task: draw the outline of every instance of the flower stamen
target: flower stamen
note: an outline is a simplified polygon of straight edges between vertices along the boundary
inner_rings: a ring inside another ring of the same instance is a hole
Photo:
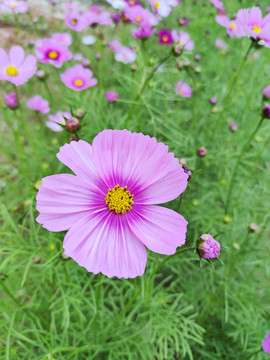
[[[16,67],[10,66],[7,68],[6,67],[6,71],[7,75],[12,76],[16,76],[18,73],[18,69]]]
[[[132,209],[133,199],[134,195],[130,195],[132,194],[127,190],[127,186],[123,187],[119,187],[119,185],[116,185],[113,189],[109,189],[107,194],[105,198],[107,204],[109,208],[109,210],[113,210],[114,211],[118,214],[122,213],[123,214]]]

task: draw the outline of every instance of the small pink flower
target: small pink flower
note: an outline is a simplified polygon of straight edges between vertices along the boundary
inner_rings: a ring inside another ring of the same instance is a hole
[[[115,58],[116,60],[125,64],[134,62],[136,59],[136,54],[134,50],[133,49],[122,46],[115,54]]]
[[[157,25],[158,21],[154,15],[148,10],[139,5],[132,7],[127,7],[124,12],[125,17],[129,20],[135,24],[142,26],[147,25],[151,27]]]
[[[66,25],[71,29],[77,32],[80,32],[84,30],[89,24],[89,23],[85,15],[79,12],[74,10],[75,11],[70,11],[66,13],[65,20]]]
[[[68,87],[76,91],[81,91],[97,84],[97,82],[98,82],[96,78],[92,78],[92,71],[88,69],[84,69],[82,65],[78,64],[71,68],[68,68],[65,72],[60,75],[62,82]]]
[[[223,8],[223,2],[219,0],[208,0],[217,8]]]
[[[108,43],[108,47],[114,52],[119,52],[120,48],[121,50],[122,45],[119,41],[115,39]]]
[[[220,252],[221,247],[218,241],[217,241],[209,234],[203,234],[202,236],[201,234],[198,244],[198,250],[200,254],[201,257],[205,259],[214,259],[218,257]]]
[[[176,84],[175,89],[175,93],[184,97],[191,97],[192,93],[192,88],[186,83],[180,81]]]
[[[116,101],[114,100],[117,100],[119,97],[118,93],[114,92],[107,92],[106,91],[105,96],[108,101],[108,102],[112,103]]]
[[[5,96],[5,102],[8,107],[12,109],[14,109],[18,106],[18,102],[16,93],[14,92],[13,92],[9,93],[9,94]]]
[[[36,64],[36,58],[32,55],[28,55],[25,59],[25,54],[23,48],[19,46],[14,46],[10,48],[9,57],[4,49],[0,48],[0,80],[6,80],[12,83],[17,86],[21,85],[28,81],[36,72],[37,69]]]
[[[0,9],[10,11],[13,13],[23,13],[27,12],[28,8],[28,4],[24,1],[12,0],[2,0],[2,4],[0,5]]]
[[[263,97],[267,99],[270,99],[270,85],[266,87],[263,91]]]
[[[125,130],[104,130],[94,138],[92,146],[83,140],[73,141],[69,144],[65,144],[57,155],[58,159],[72,170],[76,175],[62,174],[54,175],[43,178],[37,194],[37,209],[40,214],[36,220],[45,228],[55,232],[69,230],[65,236],[63,246],[66,255],[74,259],[79,265],[96,274],[100,272],[108,277],[133,278],[144,274],[147,258],[146,247],[153,252],[170,255],[174,254],[177,248],[185,243],[186,237],[187,221],[175,211],[161,206],[153,205],[171,201],[180,195],[186,189],[188,176],[173,153],[168,153],[168,147],[154,138]]]
[[[158,34],[159,36],[159,43],[160,45],[164,45],[171,46],[173,41],[172,35],[168,30],[164,29],[162,30],[160,30]]]
[[[55,33],[52,35],[52,39],[59,43],[64,44],[68,46],[72,44],[72,38],[70,34],[68,33]]]
[[[230,126],[230,130],[233,132],[237,131],[237,124],[235,123],[231,123]]]
[[[181,31],[173,30],[172,33],[173,41],[178,44],[182,46],[185,49],[190,51],[194,49],[194,42],[190,39],[190,35],[187,33]]]
[[[50,128],[51,130],[55,132],[59,132],[63,131],[63,127],[59,125],[66,125],[66,121],[65,118],[68,119],[72,117],[72,115],[70,112],[66,111],[59,111],[55,114],[52,114],[48,116],[49,121],[46,121],[46,126]]]
[[[265,340],[262,341],[262,343],[263,351],[270,354],[270,333],[267,331],[266,335]]]
[[[148,0],[148,2],[151,6],[152,7],[152,11],[160,17],[168,17],[171,12],[172,8],[168,0]]]
[[[228,49],[228,45],[221,39],[217,38],[215,42],[215,46],[219,49],[224,51],[225,53]]]
[[[67,45],[63,43],[60,43],[52,39],[48,39],[44,38],[46,39],[41,39],[36,42],[36,52],[38,61],[42,63],[49,63],[53,65],[58,68],[60,68],[63,64],[63,63],[68,61],[72,58],[72,54],[68,49]]]
[[[37,95],[35,95],[27,101],[27,107],[31,109],[44,114],[48,113],[50,109],[48,101],[44,100],[41,96]]]
[[[104,13],[102,10],[103,9],[97,6],[92,6],[89,11],[85,13],[85,17],[87,22],[89,26],[97,24],[101,25],[110,26],[113,24],[110,13],[105,11]]]
[[[133,29],[131,32],[133,36],[137,39],[145,39],[150,37],[155,33],[156,29],[151,29],[150,25],[145,25],[139,28]]]

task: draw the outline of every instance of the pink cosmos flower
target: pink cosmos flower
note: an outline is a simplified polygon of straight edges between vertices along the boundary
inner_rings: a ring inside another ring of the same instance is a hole
[[[171,46],[173,41],[172,35],[168,30],[164,29],[162,30],[160,30],[158,34],[159,38],[159,44],[164,45]]]
[[[25,55],[23,47],[18,46],[14,46],[10,48],[9,57],[7,53],[6,53],[4,49],[0,48],[0,80],[6,80],[12,83],[17,86],[21,85],[28,81],[36,72],[37,69],[36,64],[36,58],[32,55],[28,55],[25,59]]]
[[[77,32],[80,32],[84,30],[89,24],[89,23],[85,15],[79,12],[74,10],[75,11],[70,11],[66,13],[65,20],[65,24],[71,29]]]
[[[88,24],[89,25],[99,24],[101,25],[110,26],[113,24],[110,13],[108,12],[103,12],[101,7],[95,5],[91,7],[90,10],[85,13],[85,17]]]
[[[125,130],[104,130],[94,138],[92,146],[82,140],[65,144],[57,155],[58,159],[72,170],[76,175],[66,174],[53,175],[44,178],[37,194],[37,209],[40,214],[36,220],[50,231],[68,231],[64,239],[63,247],[66,255],[74,259],[79,265],[96,274],[100,272],[109,277],[114,276],[128,278],[140,276],[144,273],[147,257],[145,246],[154,252],[170,255],[174,254],[177,248],[185,243],[187,222],[181,215],[170,209],[154,205],[170,201],[179,196],[186,189],[188,176],[173,153],[168,153],[168,147],[154,138]]]
[[[270,99],[270,85],[266,87],[263,91],[263,97],[268,98],[266,99]]]
[[[70,34],[68,33],[55,33],[52,35],[52,39],[59,43],[64,44],[68,46],[72,44],[72,38]]]
[[[171,12],[172,9],[168,1],[166,0],[148,0],[148,2],[151,6],[154,13],[161,17],[168,17]]]
[[[18,106],[18,102],[16,93],[14,92],[13,92],[9,93],[9,94],[5,96],[5,102],[8,107],[12,109],[14,109]]]
[[[268,330],[265,338],[266,339],[262,341],[262,343],[263,351],[270,354],[270,332],[269,334]]]
[[[156,31],[156,29],[151,29],[151,26],[149,25],[145,25],[139,28],[133,29],[132,28],[131,34],[137,39],[145,39],[151,37]]]
[[[28,8],[28,4],[24,1],[12,0],[2,0],[2,4],[0,6],[0,10],[6,11],[4,10],[10,11],[13,13],[23,13],[27,12]]]
[[[237,15],[239,16],[235,20],[231,20],[226,16],[220,15],[216,16],[216,22],[223,26],[227,29],[227,34],[231,37],[235,35],[235,36],[239,38],[247,35],[247,29],[242,20],[243,17],[247,17],[248,13],[246,11]],[[240,19],[239,21],[239,17],[240,15]]]
[[[66,121],[65,118],[68,119],[72,117],[72,115],[70,112],[66,111],[59,111],[55,114],[52,114],[48,116],[49,121],[46,121],[46,126],[50,128],[51,130],[55,132],[59,132],[63,131],[63,127],[59,125],[66,125]]]
[[[191,97],[192,93],[192,89],[188,84],[181,81],[178,81],[175,87],[175,93],[184,97]]]
[[[37,95],[35,95],[26,102],[28,103],[26,103],[28,107],[29,108],[36,111],[44,114],[49,112],[50,110],[49,104],[47,100],[44,100],[41,96]]]
[[[219,49],[224,51],[225,53],[228,49],[228,45],[221,39],[217,38],[215,42],[215,46]]]
[[[180,45],[185,49],[190,51],[194,49],[194,43],[191,39],[190,41],[190,36],[188,33],[180,31],[174,30],[172,32],[172,37],[174,42]]]
[[[149,10],[145,9],[139,5],[132,7],[127,7],[124,12],[124,16],[129,20],[134,23],[141,26],[148,25],[153,26],[157,25],[158,21],[156,18]]]
[[[119,51],[115,53],[115,57],[116,61],[121,62],[125,64],[134,62],[136,59],[136,54],[135,52],[132,48],[128,48],[123,46],[118,50]]]
[[[120,48],[121,50],[122,45],[119,41],[115,39],[108,43],[108,47],[114,52],[119,52]]]
[[[72,54],[68,49],[67,45],[63,43],[60,43],[52,39],[50,39],[44,38],[46,39],[41,39],[36,42],[36,52],[38,61],[42,63],[49,63],[53,65],[58,68],[60,68],[63,64],[63,63],[68,61],[72,58]]]
[[[76,91],[81,91],[97,84],[97,79],[92,77],[93,74],[91,70],[83,68],[82,64],[78,64],[71,68],[68,68],[65,72],[60,75],[62,82],[68,87]]]
[[[198,250],[200,254],[201,257],[207,259],[213,259],[217,258],[220,252],[221,247],[218,241],[217,241],[209,234],[203,234],[202,236],[201,234],[199,241]]]
[[[105,96],[108,101],[108,102],[112,103],[116,101],[114,100],[117,100],[119,97],[118,93],[114,92],[107,92],[106,91]]]

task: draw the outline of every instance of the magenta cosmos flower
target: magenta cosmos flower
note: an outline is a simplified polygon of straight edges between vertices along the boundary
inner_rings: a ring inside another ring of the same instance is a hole
[[[114,92],[107,92],[106,91],[105,96],[109,103],[110,102],[112,103],[115,102],[115,99],[116,101],[119,97],[118,93]]]
[[[61,43],[52,39],[50,39],[44,38],[46,39],[41,39],[36,42],[36,52],[38,61],[42,63],[49,63],[55,66],[55,67],[60,68],[63,64],[65,62],[69,61],[72,57],[72,53],[68,50],[68,46],[64,43]]]
[[[50,110],[50,109],[48,101],[44,100],[40,95],[35,95],[26,102],[28,103],[26,103],[28,107],[29,108],[36,111],[44,114],[49,112]]]
[[[19,46],[14,46],[10,48],[9,57],[4,49],[0,48],[0,80],[6,80],[12,83],[17,86],[21,85],[28,81],[35,73],[37,69],[36,64],[36,58],[32,55],[28,55],[25,59],[25,54],[23,48]]]
[[[263,351],[270,354],[270,332],[269,334],[268,330],[265,338],[266,339],[262,341],[262,343]]]
[[[164,29],[162,30],[160,30],[158,34],[159,36],[159,44],[164,45],[171,46],[173,41],[172,35],[168,30]]]
[[[201,235],[199,240],[198,249],[199,252],[201,257],[207,259],[214,259],[218,257],[220,252],[221,247],[218,241],[217,241],[209,234],[205,234]]]
[[[71,68],[68,68],[65,72],[60,75],[61,77],[62,82],[68,87],[76,91],[80,91],[88,88],[97,84],[97,79],[92,77],[93,74],[91,70],[83,68],[82,64],[78,64]]]
[[[43,179],[37,195],[37,210],[41,213],[36,220],[50,231],[60,231],[69,230],[64,239],[63,247],[66,255],[74,259],[79,265],[96,274],[100,272],[109,277],[114,276],[128,278],[133,278],[144,273],[147,257],[145,246],[152,251],[162,254],[173,255],[177,247],[185,244],[187,222],[181,215],[170,209],[154,205],[170,201],[179,196],[186,189],[188,176],[173,153],[168,153],[168,147],[161,143],[157,143],[156,139],[139,133],[132,133],[126,130],[104,130],[94,138],[92,146],[82,140],[65,144],[57,155],[58,159],[72,170],[76,175],[62,174],[50,176]]]
[[[176,84],[175,89],[175,93],[178,95],[182,95],[184,97],[191,97],[192,93],[192,89],[187,83],[180,81]]]
[[[144,25],[137,29],[132,29],[131,34],[137,39],[145,39],[150,37],[155,33],[156,29],[151,29],[151,26],[149,25]]]
[[[55,132],[59,132],[63,131],[63,127],[61,127],[66,125],[66,119],[70,119],[72,116],[72,114],[70,112],[66,111],[59,111],[55,114],[52,114],[48,116],[49,121],[46,121],[46,126],[50,128],[51,130]]]
[[[28,4],[24,1],[12,0],[2,0],[2,4],[0,5],[0,9],[10,11],[13,13],[23,13],[27,12],[28,8]]]

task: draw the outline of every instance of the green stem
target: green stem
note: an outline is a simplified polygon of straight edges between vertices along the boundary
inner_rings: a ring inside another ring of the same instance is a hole
[[[172,56],[172,51],[171,53],[162,59],[161,59],[159,63],[145,79],[140,87],[136,97],[135,98],[131,107],[124,121],[124,128],[126,129],[128,125],[128,121],[130,117],[133,112],[136,102],[141,96],[145,88],[148,83],[152,78],[159,67],[167,60]]]
[[[261,352],[263,350],[261,349],[259,350],[244,358],[241,360],[249,360],[255,355]]]
[[[183,193],[180,194],[182,195],[180,195],[178,204],[176,212],[179,212],[183,198]]]
[[[234,183],[235,183],[235,179],[238,169],[240,163],[243,156],[245,152],[249,147],[251,142],[255,136],[259,129],[262,124],[264,117],[262,117],[256,128],[250,136],[239,154],[232,172],[231,180],[230,181],[229,188],[225,205],[225,214],[227,214],[229,210],[232,192]]]

